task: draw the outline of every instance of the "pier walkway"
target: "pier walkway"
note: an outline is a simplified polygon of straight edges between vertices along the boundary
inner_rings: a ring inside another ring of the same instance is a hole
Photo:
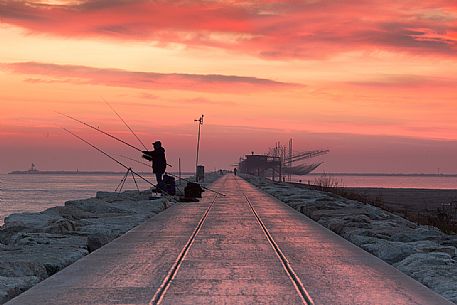
[[[45,304],[64,305],[88,304],[92,305],[111,304],[269,304],[384,305],[419,305],[452,304],[425,287],[373,256],[355,246],[282,203],[265,194],[238,177],[225,175],[211,186],[216,190],[225,193],[226,197],[217,196],[207,191],[202,202],[177,204],[112,242],[80,260],[7,303],[9,305],[36,305]]]

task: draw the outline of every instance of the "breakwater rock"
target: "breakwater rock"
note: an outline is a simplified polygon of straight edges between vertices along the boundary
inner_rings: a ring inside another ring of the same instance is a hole
[[[67,201],[64,206],[54,207],[38,213],[19,213],[8,216],[0,230],[0,305],[12,298],[91,252],[97,249],[138,225],[150,217],[164,210],[169,203],[164,199],[150,200],[151,191],[126,191],[122,193],[97,192],[96,197],[87,199]]]
[[[457,304],[457,235],[448,235],[433,227],[419,225],[376,207],[344,198],[334,194],[308,189],[303,186],[275,182],[255,177],[243,177],[248,181],[265,192],[275,197],[356,245],[392,265],[402,272],[410,276],[449,300]]]

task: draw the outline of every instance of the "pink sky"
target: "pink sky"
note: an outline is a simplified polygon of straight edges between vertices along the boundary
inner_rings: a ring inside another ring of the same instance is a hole
[[[92,1],[0,1],[0,149],[1,153],[0,172],[26,168],[34,161],[41,169],[122,170],[111,161],[59,129],[66,127],[114,154],[124,154],[137,158],[136,152],[58,115],[56,111],[70,114],[115,134],[136,145],[135,140],[102,100],[108,100],[147,144],[159,138],[167,149],[169,163],[176,165],[180,156],[185,170],[193,170],[197,125],[192,121],[204,113],[206,120],[203,127],[201,160],[209,169],[228,168],[241,156],[252,151],[264,152],[277,141],[287,142],[292,136],[296,150],[328,148],[331,154],[318,159],[325,162],[322,171],[371,172],[457,172],[457,44],[457,2],[449,0],[399,1],[362,0],[334,1],[315,0],[305,1],[128,1],[98,0]]]

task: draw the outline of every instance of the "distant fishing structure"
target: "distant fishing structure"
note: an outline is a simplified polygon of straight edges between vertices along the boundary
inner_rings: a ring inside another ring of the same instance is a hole
[[[322,162],[315,163],[309,164],[300,163],[296,165],[295,164],[300,161],[310,159],[319,156],[324,155],[330,152],[328,149],[321,150],[301,151],[293,151],[293,140],[289,139],[288,147],[287,147],[279,142],[276,143],[274,147],[269,149],[268,155],[274,157],[279,157],[281,161],[282,173],[289,175],[304,175],[308,174],[314,170],[322,164]]]
[[[276,142],[274,147],[269,148],[268,152],[264,154],[254,154],[254,152],[240,159],[238,166],[240,172],[258,176],[271,176],[273,180],[283,181],[287,177],[288,181],[290,181],[292,175],[305,175],[310,173],[322,164],[322,162],[308,164],[302,163],[305,160],[330,153],[328,149],[324,149],[307,151],[299,151],[297,152],[293,150],[293,140],[290,139],[287,146],[283,145],[279,142]]]

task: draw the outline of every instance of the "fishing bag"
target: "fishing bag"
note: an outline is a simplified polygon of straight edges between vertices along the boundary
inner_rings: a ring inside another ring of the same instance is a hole
[[[163,176],[163,187],[167,194],[171,195],[175,195],[176,193],[176,187],[175,178],[166,174],[164,175]]]
[[[200,185],[200,184],[192,182],[188,182],[186,187],[184,189],[185,197],[190,198],[202,198],[202,192],[204,191]]]

